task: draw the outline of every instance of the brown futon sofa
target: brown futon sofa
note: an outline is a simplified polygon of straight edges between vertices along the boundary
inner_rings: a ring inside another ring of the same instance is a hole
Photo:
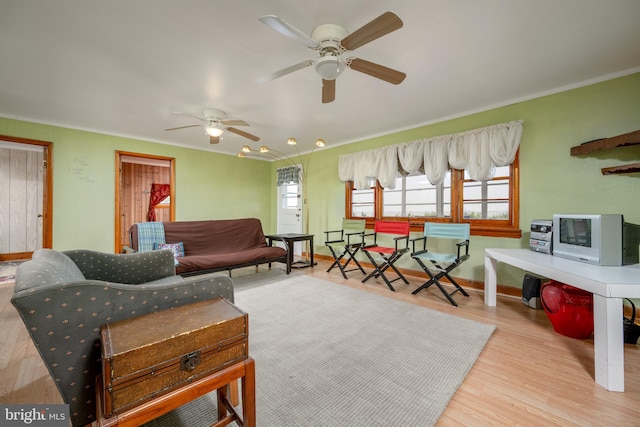
[[[232,269],[237,268],[268,263],[279,262],[285,263],[288,275],[291,269],[287,262],[288,256],[287,249],[267,244],[260,220],[255,218],[219,220],[180,221],[156,223],[164,232],[164,241],[162,246],[154,245],[154,249],[161,249],[168,244],[176,244],[181,243],[180,248],[185,252],[177,254],[176,274],[183,276],[188,276],[219,271],[229,271],[230,275]],[[144,231],[139,232],[139,226],[146,227],[154,223],[139,223],[133,225],[130,230],[130,238],[131,248],[135,251],[141,250],[141,246],[149,246],[148,237]]]

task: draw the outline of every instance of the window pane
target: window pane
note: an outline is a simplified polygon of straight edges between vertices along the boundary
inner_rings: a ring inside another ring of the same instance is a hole
[[[482,219],[482,203],[474,202],[463,202],[463,217],[466,219]]]
[[[365,190],[352,190],[352,204],[351,215],[355,217],[374,217],[374,189],[367,189]]]
[[[352,197],[353,203],[373,203],[374,198],[374,194],[373,190],[354,190],[352,194]]]
[[[382,215],[385,216],[396,217],[403,216],[403,195],[404,191],[403,184],[403,177],[398,177],[395,181],[395,189],[383,189],[383,200]]]
[[[298,189],[298,184],[285,184],[281,187],[282,189],[282,203],[281,207],[285,209],[297,209],[299,204]]]
[[[482,182],[471,181],[473,182],[464,182],[464,189],[463,198],[466,200],[478,200],[482,199]]]
[[[487,187],[487,199],[496,199],[500,198],[504,199],[509,197],[509,180],[497,180],[495,181],[489,181]]]
[[[407,216],[414,217],[433,217],[437,216],[437,206],[434,202],[434,204],[421,204],[407,205],[406,210],[407,208]]]
[[[360,205],[358,206],[354,205],[352,209],[352,216],[355,217],[374,217],[374,206],[372,205]]]
[[[406,187],[408,190],[415,189],[433,187],[427,180],[426,176],[422,175],[412,175],[406,177]]]
[[[502,166],[500,167],[496,167],[494,177],[509,177],[510,175],[510,166]]]
[[[396,206],[385,206],[383,215],[385,216],[392,217],[397,217],[404,216],[402,210],[402,206],[398,205],[394,205]]]
[[[498,219],[503,220],[509,218],[509,203],[505,202],[489,202],[488,204],[487,219]]]
[[[385,206],[390,205],[400,205],[402,202],[402,193],[403,192],[394,190],[390,191],[389,190],[385,190],[383,194],[384,194],[384,204]]]
[[[442,211],[444,216],[450,216],[451,212],[451,190],[450,185],[451,179],[450,174],[447,174],[444,185],[445,189],[431,185],[425,175],[413,175],[405,177],[399,177],[396,181],[396,188],[393,190],[384,189],[383,194],[383,204],[382,215],[386,217],[406,216],[411,217],[436,217],[440,215],[438,211]],[[444,205],[439,209],[437,206]]]

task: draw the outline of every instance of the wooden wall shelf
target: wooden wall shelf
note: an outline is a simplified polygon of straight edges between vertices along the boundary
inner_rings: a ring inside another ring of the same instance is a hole
[[[602,168],[601,171],[603,175],[607,175],[620,174],[629,173],[640,172],[640,163],[634,163],[636,164],[631,164],[618,166],[614,167]]]
[[[609,138],[600,139],[584,143],[580,145],[571,148],[571,156],[584,155],[596,151],[640,144],[640,130],[639,130]]]
[[[581,145],[572,147],[570,151],[571,156],[584,155],[596,151],[611,149],[625,146],[640,145],[640,130],[635,131],[609,138],[599,139],[583,143]],[[636,163],[632,164],[624,165],[600,169],[603,175],[608,175],[629,173],[640,172],[640,163]]]

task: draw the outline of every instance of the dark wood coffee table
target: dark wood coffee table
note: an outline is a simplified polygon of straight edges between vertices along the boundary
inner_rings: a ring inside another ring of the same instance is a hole
[[[310,234],[284,233],[286,234],[277,234],[265,236],[268,240],[270,246],[272,246],[274,241],[280,241],[285,243],[288,248],[288,257],[287,262],[288,272],[292,268],[304,268],[316,265],[314,261],[314,244],[313,246],[314,235]],[[310,261],[305,260],[293,261],[294,242],[309,241],[310,245]]]

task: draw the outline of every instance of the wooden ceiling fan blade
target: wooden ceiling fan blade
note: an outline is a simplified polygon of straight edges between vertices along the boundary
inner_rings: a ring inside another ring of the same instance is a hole
[[[396,30],[403,26],[403,22],[398,16],[391,12],[386,12],[363,26],[346,37],[340,43],[345,50],[354,50],[372,41]]]
[[[231,119],[227,120],[222,120],[220,123],[227,126],[250,126],[247,122],[243,120],[238,120]]]
[[[194,127],[198,127],[203,126],[200,124],[195,124],[197,125],[192,125],[182,126],[170,128],[164,129],[165,131],[169,131],[181,129]]]
[[[307,60],[293,65],[256,79],[256,83],[265,83],[294,72],[304,68],[306,68],[314,64],[314,60]]]
[[[318,43],[306,34],[285,21],[274,15],[266,15],[259,18],[261,22],[284,35],[298,41],[302,42],[306,46],[314,49],[319,47]]]
[[[329,103],[335,101],[335,91],[336,85],[335,80],[323,80],[322,93],[322,103]]]
[[[210,144],[218,144],[220,141],[220,137],[218,136],[210,136]]]
[[[396,85],[401,83],[406,78],[406,74],[402,72],[365,60],[357,58],[352,58],[349,64],[349,67],[354,70],[361,72]]]
[[[258,141],[261,139],[260,138],[247,132],[246,132],[232,127],[228,127],[227,129],[228,131],[244,137],[250,139],[254,141]]]

